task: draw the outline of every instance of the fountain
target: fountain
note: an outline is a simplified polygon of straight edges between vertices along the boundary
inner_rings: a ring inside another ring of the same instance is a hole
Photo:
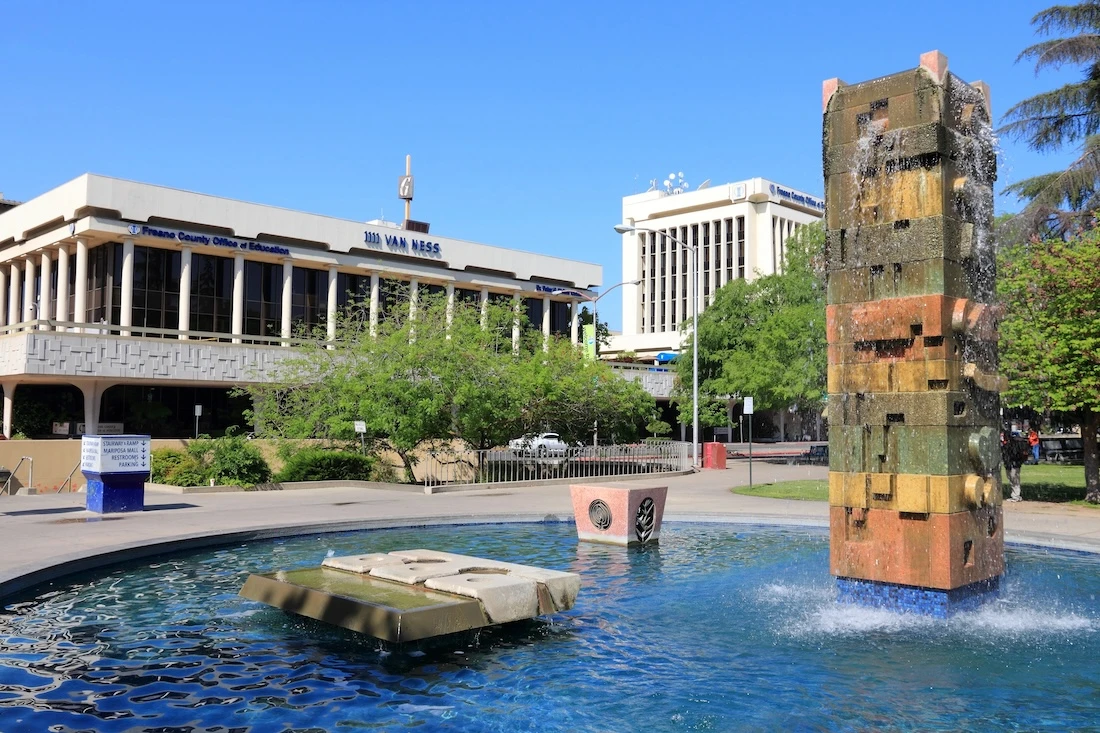
[[[993,299],[995,271],[991,239],[993,186],[996,171],[987,86],[980,82],[969,85],[948,72],[947,58],[934,50],[922,55],[917,69],[851,85],[834,78],[823,84],[828,290],[827,323],[829,366],[831,572],[837,577],[839,600],[940,616],[973,607],[996,592],[1004,567],[999,444],[999,403]]]

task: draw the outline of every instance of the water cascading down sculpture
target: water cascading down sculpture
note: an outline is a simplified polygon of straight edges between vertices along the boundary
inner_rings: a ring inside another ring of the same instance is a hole
[[[999,444],[1001,379],[997,375],[992,224],[996,164],[987,85],[966,83],[948,72],[946,57],[935,51],[921,55],[918,69],[852,85],[833,78],[823,84],[823,135],[826,194],[828,297],[827,316],[830,447],[830,564],[841,601],[943,617],[976,606],[996,593],[1004,567]]]

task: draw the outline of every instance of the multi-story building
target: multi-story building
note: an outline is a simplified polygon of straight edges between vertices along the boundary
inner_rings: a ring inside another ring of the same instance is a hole
[[[56,405],[71,404],[72,425],[60,431],[95,433],[108,422],[116,429],[139,430],[165,437],[187,436],[197,414],[204,433],[239,422],[242,406],[230,390],[247,381],[263,380],[268,368],[287,353],[297,327],[325,327],[333,339],[338,311],[351,299],[369,302],[372,323],[394,308],[414,308],[419,292],[437,292],[451,299],[480,303],[503,300],[526,312],[527,320],[547,336],[557,334],[577,340],[579,305],[602,283],[599,265],[436,236],[420,223],[357,222],[88,174],[23,203],[0,201],[0,383],[4,388],[3,435],[11,437],[13,401],[18,387]]]
[[[678,352],[681,344],[681,326],[692,318],[692,299],[697,299],[700,313],[712,302],[716,291],[729,281],[780,272],[786,240],[801,226],[819,221],[824,213],[824,200],[761,178],[674,194],[659,190],[623,197],[621,221],[638,229],[623,236],[623,285],[622,334],[612,337],[610,347],[602,352],[611,358],[628,351],[647,359]],[[697,290],[692,277],[692,251],[672,239],[698,248],[701,286]]]

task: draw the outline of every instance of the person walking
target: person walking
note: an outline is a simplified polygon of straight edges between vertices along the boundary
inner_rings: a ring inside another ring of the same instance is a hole
[[[1027,439],[1031,454],[1031,463],[1035,465],[1039,464],[1039,449],[1040,441],[1038,432],[1033,427],[1029,429]]]
[[[1020,467],[1027,460],[1028,452],[1022,440],[1002,430],[1001,435],[1001,447],[1002,459],[1011,489],[1010,497],[1006,501],[1013,502],[1018,502],[1022,500],[1021,488]]]

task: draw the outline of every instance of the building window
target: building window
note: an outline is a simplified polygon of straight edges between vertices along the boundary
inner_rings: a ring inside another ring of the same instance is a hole
[[[746,267],[745,256],[746,245],[745,240],[746,231],[745,222],[745,217],[741,216],[737,218],[737,240],[738,262],[738,279],[745,279],[745,271]]]
[[[550,331],[552,335],[571,336],[571,303],[567,302],[551,301]]]
[[[112,281],[121,282],[121,254],[118,258],[117,279],[114,270],[114,247],[121,248],[121,244],[114,243],[90,249],[88,253],[86,301],[86,321],[90,323],[107,323],[108,315],[114,315],[117,319],[113,322],[118,324],[117,313],[112,314],[110,307],[112,296],[116,295],[111,288]]]
[[[461,288],[455,288],[455,300],[456,304],[465,304],[474,306],[480,309],[481,299],[481,291]]]
[[[283,276],[283,265],[263,262],[245,261],[245,311],[244,334],[264,336],[278,336],[281,332],[281,307]]]
[[[726,282],[733,279],[734,275],[733,254],[733,236],[732,219],[726,219],[724,223],[725,227],[726,270]]]
[[[378,287],[378,321],[394,318],[400,318],[408,315],[408,300],[409,288],[408,283],[400,280],[388,278],[379,278]],[[400,306],[404,304],[403,313]]]
[[[140,246],[134,246],[134,274],[132,304],[132,323],[135,327],[177,329],[179,325],[179,290],[181,267],[181,252]],[[116,258],[122,259],[121,244],[119,246]],[[144,334],[149,337],[161,337],[161,334]]]
[[[350,305],[369,305],[371,289],[371,275],[365,275],[349,274],[340,272],[337,276],[337,304],[339,310],[343,310]]]
[[[190,320],[193,330],[230,335],[232,329],[233,259],[203,254],[196,253],[192,254]]]

